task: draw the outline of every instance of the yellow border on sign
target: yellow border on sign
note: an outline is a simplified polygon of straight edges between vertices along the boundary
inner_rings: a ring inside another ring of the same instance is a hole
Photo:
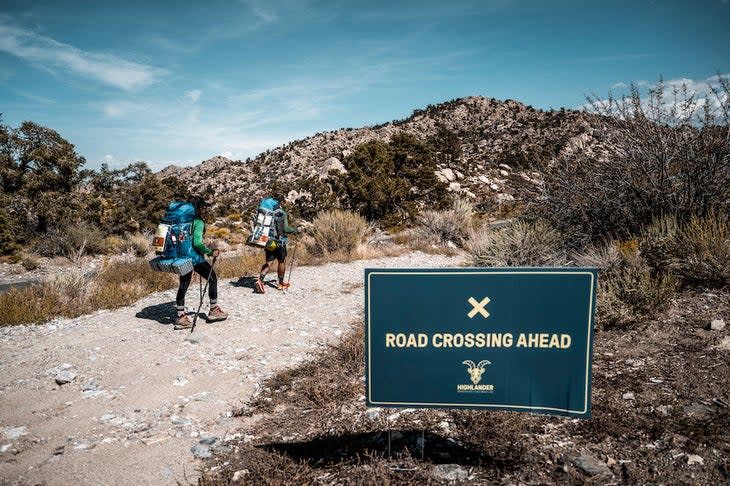
[[[421,405],[437,407],[464,407],[487,408],[508,408],[541,411],[551,411],[578,414],[586,414],[588,407],[590,360],[592,333],[590,328],[592,319],[595,287],[594,282],[594,273],[583,271],[531,271],[527,270],[507,271],[469,271],[464,271],[425,271],[421,272],[417,270],[409,271],[371,271],[368,275],[367,289],[368,301],[368,313],[367,317],[368,335],[368,386],[369,402],[374,405],[397,405],[408,406]],[[371,304],[370,279],[374,275],[460,275],[466,274],[478,275],[590,275],[589,307],[588,306],[585,378],[584,385],[584,406],[582,410],[574,410],[551,407],[537,407],[521,405],[507,405],[460,403],[397,402],[373,401],[372,396],[372,378],[371,359],[372,355]]]

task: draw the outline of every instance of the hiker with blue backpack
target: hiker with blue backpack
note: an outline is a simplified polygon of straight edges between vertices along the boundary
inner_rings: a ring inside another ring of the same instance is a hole
[[[254,292],[259,293],[265,293],[264,279],[270,268],[271,263],[276,259],[278,263],[277,268],[278,283],[277,290],[284,290],[290,287],[290,282],[285,282],[288,235],[300,233],[297,228],[289,226],[288,216],[278,199],[268,197],[261,201],[254,216],[254,227],[248,245],[263,247],[265,251],[265,264],[261,267],[259,276],[254,284]]]
[[[219,249],[210,249],[203,243],[203,235],[205,231],[205,223],[201,214],[207,205],[201,196],[190,196],[186,202],[175,201],[170,204],[153,240],[153,247],[158,256],[149,263],[154,271],[169,272],[179,275],[179,285],[176,297],[177,318],[174,326],[174,330],[193,329],[197,318],[197,311],[193,321],[187,316],[185,305],[185,296],[192,280],[193,271],[197,273],[206,281],[210,306],[206,321],[213,322],[225,320],[228,316],[217,303],[217,278],[213,266],[220,253]],[[201,308],[203,303],[204,291],[201,280]],[[213,256],[213,265],[206,260],[206,256]]]
[[[206,321],[213,322],[225,320],[228,316],[217,302],[217,276],[210,263],[206,260],[204,256],[212,256],[214,260],[219,256],[221,250],[208,248],[203,241],[203,237],[205,230],[205,223],[200,213],[208,206],[201,196],[191,196],[188,200],[195,210],[195,217],[193,218],[191,231],[193,254],[193,270],[208,282],[208,294],[210,307]],[[192,279],[192,272],[180,276],[176,299],[177,319],[174,326],[174,330],[190,329],[194,325],[186,313],[185,304],[185,296]]]

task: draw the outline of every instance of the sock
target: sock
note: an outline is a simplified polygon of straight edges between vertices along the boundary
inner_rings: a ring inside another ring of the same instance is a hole
[[[217,305],[217,301],[210,301],[210,311],[213,311]]]
[[[183,306],[177,306],[177,316],[180,317],[184,316],[185,314],[185,307]]]

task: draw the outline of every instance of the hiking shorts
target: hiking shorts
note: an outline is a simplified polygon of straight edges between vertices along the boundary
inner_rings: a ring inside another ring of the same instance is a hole
[[[286,245],[279,245],[276,249],[272,250],[265,249],[265,261],[270,262],[275,259],[279,261],[279,262],[283,262],[287,256],[287,252]]]

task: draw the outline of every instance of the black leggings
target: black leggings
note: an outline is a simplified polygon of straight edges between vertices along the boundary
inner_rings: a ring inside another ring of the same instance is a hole
[[[208,293],[211,307],[217,303],[217,277],[211,266],[207,261],[204,261],[194,266],[194,271],[200,275],[206,281],[209,277]],[[193,272],[183,276],[181,274],[179,281],[179,286],[176,298],[176,304],[179,309],[184,308],[185,304],[185,296],[192,279]]]

